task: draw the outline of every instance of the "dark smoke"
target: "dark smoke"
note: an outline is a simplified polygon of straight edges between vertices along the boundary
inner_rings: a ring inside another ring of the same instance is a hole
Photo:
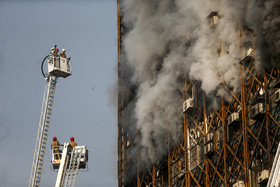
[[[169,131],[171,144],[176,143],[180,140],[182,129],[182,97],[183,77],[186,76],[201,83],[201,88],[210,96],[215,91],[216,96],[227,97],[228,92],[225,87],[235,92],[239,92],[240,62],[245,56],[248,48],[254,48],[255,64],[266,68],[270,68],[279,64],[280,34],[280,17],[279,0],[214,0],[210,1],[202,0],[150,0],[123,0],[121,6],[124,21],[127,31],[123,41],[125,58],[121,61],[122,82],[119,88],[125,107],[122,121],[134,136],[139,129],[141,138],[141,158],[148,163],[154,163],[162,157],[167,152],[167,132]],[[218,12],[219,17],[218,24],[214,27],[210,27],[206,18],[213,11]],[[238,35],[242,29],[242,36]],[[226,85],[221,88],[221,84]]]

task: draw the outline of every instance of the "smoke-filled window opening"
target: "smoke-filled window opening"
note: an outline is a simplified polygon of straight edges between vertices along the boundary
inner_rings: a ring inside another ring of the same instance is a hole
[[[223,143],[223,129],[221,116],[220,116],[216,114],[221,112],[219,111],[217,111],[210,108],[208,108],[206,114],[207,112],[207,120],[208,118],[207,127],[207,132],[204,138],[207,138],[206,143],[210,140],[214,144],[213,148],[210,148],[210,150],[213,150],[220,151],[222,147]]]
[[[191,124],[190,122],[189,135],[189,145],[190,143],[189,150],[189,160],[190,158],[189,166],[190,170],[192,170],[194,169],[204,161],[204,139],[203,132],[198,128],[202,128],[201,126],[199,127],[193,121]]]
[[[248,99],[248,112],[249,124],[250,126],[254,124],[256,120],[262,122],[264,118],[265,104],[265,88],[264,81],[262,77],[258,77],[258,82],[256,81],[252,86],[251,84],[251,89],[248,90],[249,94],[250,92]]]
[[[168,156],[167,154],[165,155],[160,159],[159,160],[158,164],[157,162],[158,167],[158,171],[156,172],[156,176],[159,180],[159,177],[161,181],[157,181],[164,186],[167,186],[168,182]]]
[[[246,51],[246,54],[243,56],[253,56],[254,47],[252,41],[248,40],[245,40],[243,44],[244,47]]]
[[[195,85],[191,85],[193,86],[189,88],[191,89],[188,90],[188,94],[189,98],[190,98],[194,99],[195,95],[196,89]]]
[[[195,110],[195,107],[194,100],[191,96],[191,98],[186,99],[183,104],[183,112],[187,114],[187,115],[191,115]]]
[[[251,66],[255,66],[260,71],[258,61],[254,60],[256,59],[255,54],[255,36],[252,30],[249,29],[251,28],[245,28],[243,32],[241,30],[240,32],[242,44],[241,46],[242,52],[241,60],[240,60],[239,64],[241,64],[244,70],[244,75],[248,74],[247,70],[252,68],[251,67]],[[249,77],[243,76],[247,79]],[[254,70],[256,70],[255,67]]]
[[[215,136],[216,134],[216,141],[215,146],[216,144],[216,150],[220,152],[223,147],[223,127],[221,126],[217,128],[216,132]]]
[[[215,111],[219,109],[221,102],[221,97],[219,96],[217,96],[217,91],[222,88],[223,89],[224,89],[223,84],[220,84],[217,89],[214,90],[206,95],[206,94],[204,91],[203,94],[204,100],[203,107],[205,107],[205,109],[206,121],[208,121],[209,122],[211,118],[215,115]]]
[[[253,132],[257,129],[261,129],[264,128],[263,124],[265,124],[265,112],[266,108],[265,105],[266,101],[265,96],[268,93],[265,93],[265,88],[264,77],[258,75],[256,71],[252,71],[252,73],[256,74],[255,77],[256,78],[254,82],[250,84],[248,83],[247,87],[250,88],[247,90],[248,94],[248,99],[247,97],[248,104],[247,108],[248,112],[247,113],[248,121],[248,125]],[[254,147],[249,146],[249,150],[250,149]],[[250,139],[250,141],[254,141],[256,140]]]
[[[212,12],[207,16],[207,21],[210,27],[210,28],[214,30],[219,22],[219,17],[218,12],[214,12],[216,11]]]
[[[203,111],[203,107],[204,93],[202,89],[200,87],[200,83],[198,82],[194,83],[193,83],[189,89],[187,91],[187,99],[184,101],[183,106],[183,112],[187,114],[187,115],[194,116],[201,116],[201,114]]]
[[[229,110],[227,113],[226,121],[227,125],[227,140],[229,143],[233,141],[234,139],[239,137],[242,132],[242,108],[240,104],[236,101],[231,102],[233,103],[229,103],[228,107],[227,109]]]
[[[151,73],[150,78],[150,85],[152,86],[156,84],[157,83],[158,75],[159,75],[161,70],[162,70],[163,64],[163,58],[165,57],[155,56],[153,57],[154,61],[153,59],[154,63],[152,65],[151,63],[150,70]]]
[[[214,111],[218,109],[219,109],[219,108],[221,104],[221,98],[222,97],[218,96],[217,97],[219,90],[223,90],[225,89],[223,84],[221,83],[220,83],[215,90],[211,91],[210,93],[206,95],[206,108],[210,111]]]
[[[197,108],[197,110],[191,115],[189,115],[185,116],[189,119],[190,123],[190,126],[188,127],[193,128],[198,130],[202,133],[204,133],[206,131],[205,126],[206,126],[205,123],[203,108]]]
[[[215,150],[214,147],[214,135],[213,131],[210,131],[204,138],[204,143],[202,143],[203,147],[204,150],[202,155],[206,157],[211,158]]]
[[[166,155],[165,155],[161,158],[163,159],[159,159],[158,163],[151,165],[146,165],[142,164],[140,165],[139,174],[140,178],[139,179],[140,186],[146,187],[147,186],[153,186],[152,178],[153,178],[155,186],[166,186],[168,183],[168,170],[167,166],[168,166],[167,160],[168,156]],[[131,186],[135,186],[133,185],[128,185]]]
[[[181,147],[174,147],[171,151],[170,157],[171,159],[170,163],[171,167],[171,184],[175,186],[178,185],[178,180],[183,179],[186,171],[185,172],[184,157],[184,151],[182,151]]]
[[[254,100],[250,103],[253,103],[254,101],[258,101],[256,102],[263,100],[265,95],[265,86],[264,79],[262,77],[258,77],[259,82],[255,83],[255,85],[253,89],[252,90],[254,96]]]
[[[202,134],[200,130],[196,127],[195,123],[191,122],[193,123],[190,123],[189,132],[190,142],[190,146],[191,148],[195,146],[200,142],[201,138],[201,134]]]
[[[167,161],[166,163],[167,156],[165,156],[164,159],[158,160],[160,161],[152,166],[151,166],[140,171],[140,173],[139,173],[141,177],[139,179],[140,186],[146,187],[149,186],[149,187],[154,185],[155,186],[167,186],[168,182],[166,179],[168,178],[168,174]],[[128,186],[132,186],[134,185],[130,185]]]
[[[213,118],[213,114],[207,106],[205,104],[205,108],[203,110],[203,114],[205,115],[203,121],[204,122],[206,127],[206,132],[209,128],[210,123],[212,127],[215,127],[211,124],[213,121],[212,122]]]
[[[190,164],[189,162],[190,165],[189,166],[190,170],[193,170],[196,166],[197,168],[197,145],[198,144],[194,143],[193,135],[192,137],[193,133],[193,132],[190,131],[189,137],[190,139],[189,145],[190,143],[189,150],[190,148],[189,155],[189,160]]]
[[[126,133],[126,147],[129,148],[136,145],[134,145],[134,140],[132,138],[129,133]]]
[[[203,121],[204,129],[204,142],[203,147],[204,151],[203,152],[204,156],[210,158],[217,149],[218,142],[215,140],[217,140],[216,136],[217,123],[217,119],[218,119],[216,114],[205,106],[204,111],[205,109],[204,123]],[[204,158],[203,159],[204,161]]]
[[[205,93],[201,88],[201,82],[198,82],[196,85],[195,95],[196,101],[196,106],[200,109],[198,110],[203,110],[204,105]]]

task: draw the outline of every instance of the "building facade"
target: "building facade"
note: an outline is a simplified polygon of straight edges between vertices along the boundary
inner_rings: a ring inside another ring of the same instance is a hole
[[[139,187],[174,186],[204,186],[208,187],[219,186],[227,187],[232,186],[245,187],[264,186],[267,182],[280,139],[280,72],[277,66],[264,67],[258,65],[255,50],[255,35],[253,31],[247,28],[240,26],[237,33],[239,46],[247,51],[242,58],[238,58],[239,73],[237,74],[239,87],[237,91],[221,80],[216,89],[207,94],[201,87],[201,80],[192,80],[188,74],[181,74],[181,109],[182,116],[178,141],[174,143],[169,132],[174,128],[167,125],[166,138],[166,147],[165,152],[153,162],[144,162],[142,151],[142,140],[143,136],[138,128],[129,124],[134,123],[131,117],[135,108],[135,100],[139,88],[135,85],[126,83],[132,76],[129,71],[125,71],[127,64],[126,53],[123,41],[129,29],[125,24],[120,0],[118,4],[118,79],[119,88],[118,103],[118,187],[135,186]],[[210,12],[206,20],[213,31],[219,22],[219,12]],[[218,40],[217,57],[227,50],[228,45]],[[220,97],[217,93],[221,89],[227,93]]]

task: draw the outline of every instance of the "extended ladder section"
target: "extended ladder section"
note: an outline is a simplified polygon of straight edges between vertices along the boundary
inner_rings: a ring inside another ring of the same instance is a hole
[[[48,134],[51,117],[52,110],[53,106],[55,90],[57,80],[57,76],[49,76],[47,79],[47,84],[45,88],[43,100],[42,105],[40,118],[37,136],[36,141],[35,149],[34,153],[32,166],[29,181],[29,187],[39,187],[42,171],[44,159],[46,148]]]
[[[273,165],[271,171],[271,172],[268,183],[267,182],[267,187],[279,187],[280,185],[280,144],[279,142],[278,147],[274,160]]]
[[[63,187],[64,179],[66,172],[69,160],[70,155],[69,154],[69,143],[65,143],[63,149],[62,156],[59,169],[58,172],[57,178],[56,182],[55,187]]]
[[[81,160],[82,154],[83,153],[85,152],[85,147],[79,146],[80,147],[75,147],[72,152],[71,155],[70,163],[69,168],[67,172],[67,174],[65,184],[66,184],[65,187],[74,187],[75,185]]]
[[[61,159],[59,168],[56,182],[55,187],[64,187],[62,186],[69,187],[74,187],[75,185],[78,172],[79,169],[85,169],[87,166],[88,152],[86,148],[86,146],[76,146],[73,150],[69,143],[65,143],[64,146]]]
[[[41,178],[44,160],[49,129],[54,99],[55,89],[58,76],[59,77],[63,77],[65,78],[71,75],[71,63],[70,58],[66,58],[65,51],[64,52],[64,58],[57,54],[58,50],[56,46],[51,50],[50,55],[47,55],[43,60],[41,66],[41,70],[43,75],[47,81],[47,84],[45,88],[44,93],[41,111],[39,124],[34,153],[31,171],[29,181],[29,187],[39,187]],[[43,66],[46,58],[48,62],[48,74],[45,75]]]

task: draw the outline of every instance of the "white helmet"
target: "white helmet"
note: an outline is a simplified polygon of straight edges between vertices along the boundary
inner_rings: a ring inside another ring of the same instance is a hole
[[[66,50],[64,49],[62,49],[62,52],[66,52]]]

